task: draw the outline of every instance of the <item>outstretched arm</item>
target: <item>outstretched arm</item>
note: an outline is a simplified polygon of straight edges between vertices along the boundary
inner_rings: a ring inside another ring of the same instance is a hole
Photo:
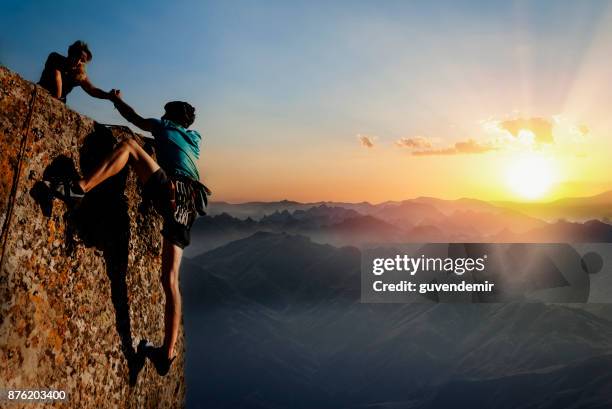
[[[88,77],[83,78],[80,83],[83,90],[93,97],[101,99],[110,99],[111,97],[110,93],[102,90],[94,86],[91,82]]]
[[[114,89],[110,91],[110,98],[114,104],[115,107],[124,118],[128,121],[144,131],[151,132],[154,126],[154,122],[149,119],[145,119],[135,112],[136,111],[121,99],[121,92]]]

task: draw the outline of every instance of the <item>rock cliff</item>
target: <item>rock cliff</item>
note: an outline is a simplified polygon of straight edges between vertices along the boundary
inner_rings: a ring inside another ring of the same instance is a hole
[[[159,344],[163,338],[164,297],[160,281],[161,223],[156,213],[141,200],[140,187],[134,174],[128,168],[94,189],[76,210],[70,210],[60,201],[50,199],[39,181],[55,174],[87,173],[120,140],[127,137],[138,137],[125,128],[103,126],[71,110],[39,87],[0,66],[0,253],[0,389],[53,389],[67,391],[68,401],[55,403],[54,407],[103,408],[171,408],[184,406],[185,387],[183,370],[184,343],[182,327],[177,345],[178,357],[168,376],[160,378],[149,361],[141,368],[135,348],[143,337]],[[48,407],[28,404],[27,407]]]

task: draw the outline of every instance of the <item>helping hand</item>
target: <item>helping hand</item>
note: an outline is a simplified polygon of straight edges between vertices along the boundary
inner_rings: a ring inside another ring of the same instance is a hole
[[[121,99],[121,91],[118,89],[111,89],[110,93],[109,91],[110,99],[111,101],[116,102],[120,101]]]

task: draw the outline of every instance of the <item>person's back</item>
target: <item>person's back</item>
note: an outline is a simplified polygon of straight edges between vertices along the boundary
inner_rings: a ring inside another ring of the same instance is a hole
[[[156,125],[151,132],[156,141],[156,153],[157,161],[161,167],[165,170],[168,175],[184,176],[197,181],[200,179],[197,164],[199,158],[200,152],[201,135],[195,130],[190,130],[169,119],[163,118],[159,120],[153,120]]]

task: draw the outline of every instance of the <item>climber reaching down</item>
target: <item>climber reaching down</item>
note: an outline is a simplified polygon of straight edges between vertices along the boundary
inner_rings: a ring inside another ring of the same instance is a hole
[[[80,40],[73,43],[68,49],[68,56],[66,57],[56,52],[49,54],[38,84],[49,91],[53,96],[66,103],[66,96],[71,92],[74,87],[79,86],[90,95],[96,98],[105,99],[111,99],[111,94],[96,87],[92,84],[86,72],[86,65],[92,60],[92,54],[87,44]]]
[[[161,280],[166,299],[165,310],[165,333],[162,347],[154,347],[144,339],[141,344],[161,375],[166,375],[175,356],[174,349],[177,340],[181,315],[181,298],[179,288],[179,271],[183,250],[190,242],[190,229],[198,213],[203,214],[203,206],[201,202],[210,193],[206,187],[199,182],[199,175],[196,163],[199,157],[201,137],[197,131],[188,129],[195,119],[195,110],[189,103],[178,101],[169,102],[165,106],[165,114],[159,119],[145,119],[139,115],[121,99],[121,93],[116,90],[111,90],[111,99],[122,116],[142,130],[152,133],[155,139],[157,162],[133,139],[128,139],[120,143],[101,165],[84,178],[75,180],[47,182],[52,191],[62,199],[71,204],[103,181],[120,172],[129,162],[143,185],[143,196],[150,199],[163,219]]]

